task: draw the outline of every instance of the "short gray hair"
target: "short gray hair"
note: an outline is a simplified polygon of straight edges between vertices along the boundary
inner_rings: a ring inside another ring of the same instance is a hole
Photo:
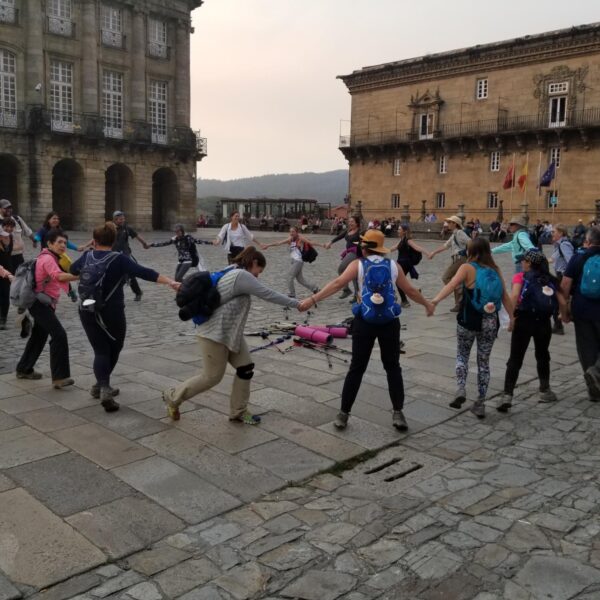
[[[586,236],[587,240],[591,246],[600,246],[600,226],[593,226],[588,229]]]

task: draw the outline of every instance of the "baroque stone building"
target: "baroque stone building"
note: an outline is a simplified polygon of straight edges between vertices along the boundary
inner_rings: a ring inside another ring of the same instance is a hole
[[[600,23],[583,26],[363,68],[341,77],[352,97],[350,134],[340,136],[340,148],[350,165],[350,200],[354,209],[360,200],[365,217],[401,216],[410,213],[413,220],[434,210],[439,217],[454,214],[463,203],[466,214],[490,222],[500,211],[507,215],[528,211],[529,216],[573,223],[579,218],[589,219],[594,215],[596,198],[600,198]],[[538,187],[538,182],[554,160],[555,174],[547,187]],[[528,170],[521,189],[517,181]],[[508,171],[513,167],[514,186]]]
[[[203,0],[0,0],[0,197],[10,199],[18,212],[34,224],[40,223],[47,212],[56,209],[65,228],[90,228],[118,209],[125,210],[130,221],[143,229],[168,227],[175,222],[195,223],[196,161],[206,155],[206,141],[190,129],[190,14]]]

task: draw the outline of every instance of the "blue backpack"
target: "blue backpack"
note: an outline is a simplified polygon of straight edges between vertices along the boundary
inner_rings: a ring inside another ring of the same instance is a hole
[[[503,293],[503,286],[501,278],[495,270],[491,268],[482,266],[474,262],[470,262],[469,264],[474,267],[476,271],[475,286],[470,300],[473,307],[480,313],[487,313],[485,306],[490,303],[493,303],[497,312],[501,308]]]
[[[584,264],[580,284],[580,293],[588,299],[596,300],[600,299],[600,254],[595,254],[587,259]]]
[[[376,263],[365,258],[361,258],[364,276],[363,288],[361,294],[361,302],[353,304],[352,311],[355,316],[360,316],[364,321],[374,324],[382,324],[389,323],[400,315],[401,307],[396,301],[395,289],[391,274],[391,260],[386,258]]]
[[[558,309],[557,289],[553,282],[544,277],[532,272],[529,272],[524,275],[523,284],[520,297],[520,302],[517,307],[518,312],[526,312],[541,317],[549,317],[555,314]]]

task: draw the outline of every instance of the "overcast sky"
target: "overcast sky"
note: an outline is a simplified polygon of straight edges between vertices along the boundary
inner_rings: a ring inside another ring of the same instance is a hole
[[[468,46],[599,21],[600,4],[599,0],[572,0],[568,2],[521,0],[486,1],[482,0],[432,0],[417,2],[406,0],[205,0],[203,6],[193,12],[194,33],[191,44],[192,125],[208,138],[208,156],[198,164],[198,176],[202,178],[232,179],[274,173],[318,172],[348,167],[337,147],[341,120],[350,118],[350,97],[344,84],[336,76],[367,66]]]

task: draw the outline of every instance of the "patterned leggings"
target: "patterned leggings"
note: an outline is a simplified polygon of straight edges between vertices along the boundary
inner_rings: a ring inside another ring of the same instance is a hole
[[[465,328],[460,325],[457,326],[457,350],[456,371],[457,385],[459,389],[464,389],[466,386],[469,358],[472,346],[477,339],[478,394],[479,399],[486,399],[490,376],[489,359],[493,345],[497,336],[497,322],[496,315],[484,316],[482,319],[482,324],[481,331],[472,331]]]

